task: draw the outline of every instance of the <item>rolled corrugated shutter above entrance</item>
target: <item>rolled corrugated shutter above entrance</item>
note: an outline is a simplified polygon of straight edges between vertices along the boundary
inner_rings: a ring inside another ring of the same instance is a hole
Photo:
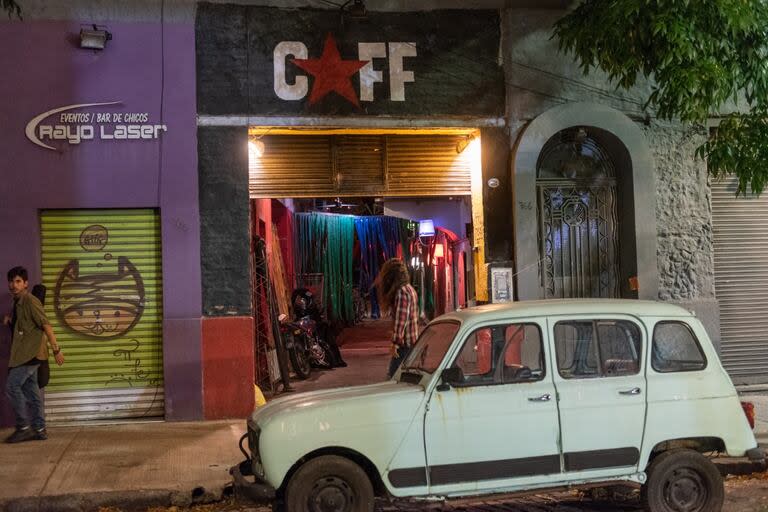
[[[721,360],[735,383],[768,383],[768,193],[761,196],[735,197],[737,183],[735,179],[712,183],[712,209],[715,255],[715,275],[716,295],[720,306],[721,344]]]
[[[467,146],[467,135],[264,135],[259,138],[264,143],[265,151],[261,157],[251,157],[249,185],[251,197],[279,197],[368,196],[399,197],[456,195],[470,195],[471,166],[480,164],[471,160],[479,157],[476,152],[456,150]]]

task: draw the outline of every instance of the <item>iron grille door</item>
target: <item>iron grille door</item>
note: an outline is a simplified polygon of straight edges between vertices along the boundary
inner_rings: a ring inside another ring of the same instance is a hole
[[[589,187],[572,184],[548,185],[539,186],[539,202],[541,209],[540,241],[541,245],[544,298],[618,298],[618,246],[616,232],[616,186]]]
[[[537,163],[537,179],[541,273],[544,298],[613,298],[619,296],[618,276],[619,267],[616,170],[609,154],[593,135],[588,127],[573,127],[555,134],[543,147]]]

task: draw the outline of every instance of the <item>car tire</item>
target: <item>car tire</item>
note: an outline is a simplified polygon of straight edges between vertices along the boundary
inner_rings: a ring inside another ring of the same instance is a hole
[[[374,496],[372,483],[363,469],[351,460],[339,456],[327,455],[312,459],[304,464],[293,474],[286,487],[284,497],[285,512],[374,512]]]
[[[641,490],[641,501],[645,512],[719,512],[722,508],[724,497],[723,479],[715,465],[708,459],[694,450],[670,450],[657,456],[650,465],[647,471],[648,478]]]

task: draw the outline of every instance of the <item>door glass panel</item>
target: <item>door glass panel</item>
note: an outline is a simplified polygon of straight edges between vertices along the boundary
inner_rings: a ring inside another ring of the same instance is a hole
[[[603,376],[633,375],[638,373],[641,349],[641,338],[639,329],[635,324],[625,321],[597,321],[597,327],[599,347],[602,362]]]
[[[506,345],[503,362],[502,373],[502,379],[504,383],[519,382],[542,379],[545,374],[544,356],[540,331],[537,325],[530,324],[514,324],[507,327],[505,331]]]
[[[554,330],[558,370],[561,376],[566,379],[577,378],[612,377],[639,374],[642,349],[641,330],[633,322],[622,320],[559,321],[555,326]]]
[[[539,327],[534,324],[507,324],[480,328],[469,335],[454,362],[454,366],[462,369],[466,385],[475,385],[509,383],[540,380],[545,376],[542,339]]]
[[[618,221],[616,199],[616,182],[614,164],[605,149],[581,126],[558,133],[544,145],[537,164],[537,185],[540,228],[539,232],[540,254],[542,260],[541,275],[545,298],[600,297],[609,298],[618,297]]]
[[[558,322],[554,328],[558,371],[563,378],[590,378],[599,376],[599,367],[597,359],[596,337],[594,333],[593,321],[573,321],[569,322]]]

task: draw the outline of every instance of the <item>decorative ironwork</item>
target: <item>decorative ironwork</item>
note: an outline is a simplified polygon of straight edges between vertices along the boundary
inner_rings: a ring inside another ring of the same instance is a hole
[[[609,154],[588,132],[586,128],[579,127],[561,131],[546,143],[537,161],[537,185],[540,227],[539,234],[542,284],[545,298],[618,297],[618,229],[615,168]]]

